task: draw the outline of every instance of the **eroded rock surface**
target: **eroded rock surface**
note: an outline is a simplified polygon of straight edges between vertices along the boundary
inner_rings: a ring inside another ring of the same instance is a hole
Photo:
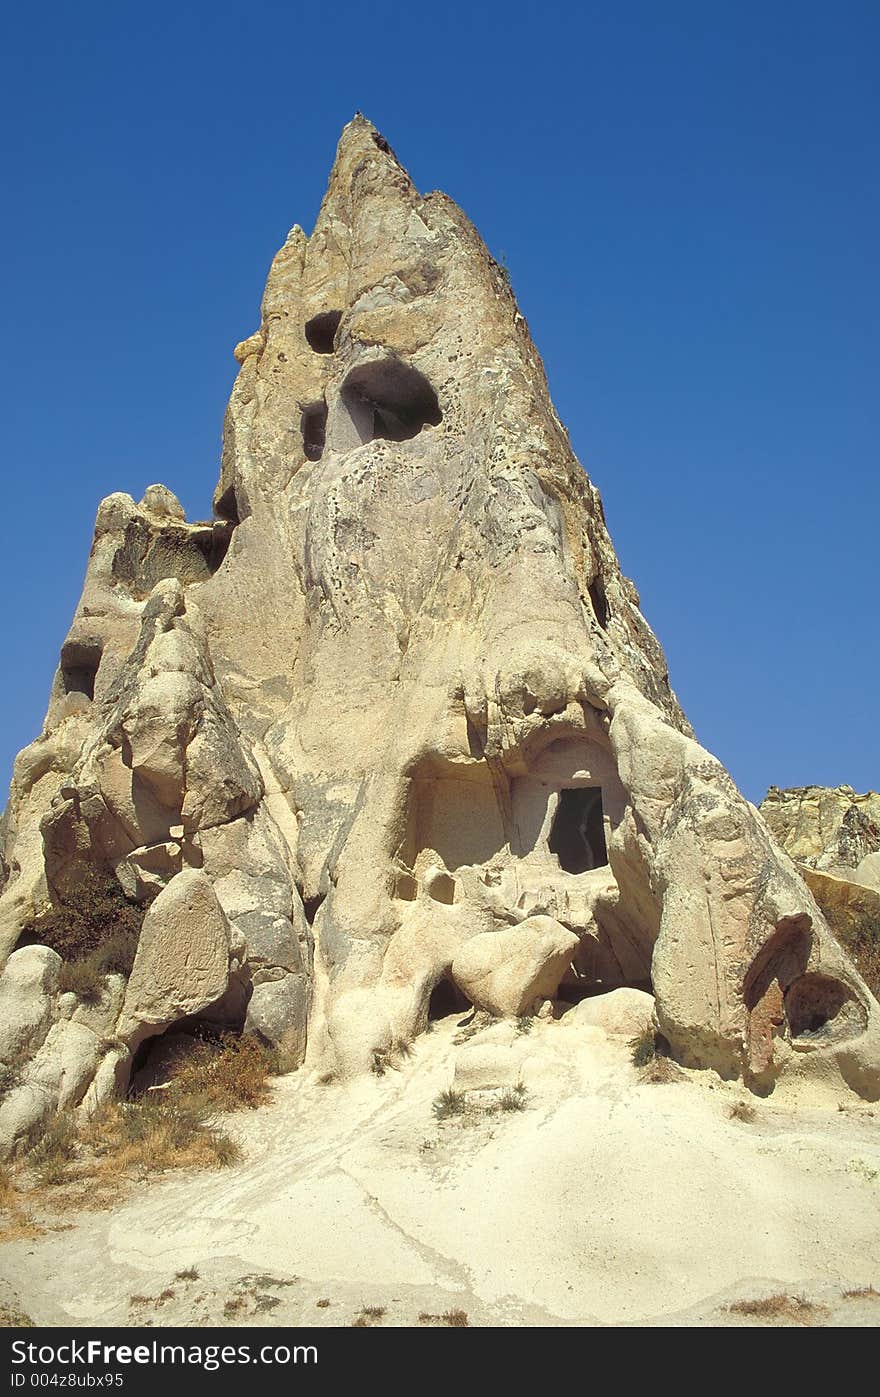
[[[627,986],[655,996],[655,1021],[677,1059],[770,1085],[781,1072],[829,1075],[869,1095],[880,1092],[880,1010],[825,924],[813,895],[718,761],[697,743],[670,687],[663,654],[616,559],[597,490],[573,455],[509,282],[461,211],[443,194],[420,195],[383,138],[360,116],[345,129],[313,234],[294,227],[270,269],[258,328],[235,347],[240,369],[228,407],[214,521],[190,524],[166,487],[152,485],[140,502],[119,493],[101,503],[83,596],[65,643],[42,735],[16,760],[5,843],[9,874],[0,906],[0,950],[7,956],[39,912],[69,895],[85,864],[113,870],[127,896],[151,905],[117,1031],[83,1100],[120,1088],[129,1045],[179,1016],[206,1016],[286,1045],[319,1074],[360,1072],[425,1028],[438,1003],[469,989],[505,962],[503,993],[482,994],[497,1014],[515,1014],[546,993],[570,1000]],[[195,989],[207,888],[218,903],[211,975]],[[199,886],[203,913],[170,918],[154,943],[154,927],[178,889]],[[168,971],[157,1008],[144,969],[159,943]],[[532,943],[536,924],[558,928],[549,958]]]

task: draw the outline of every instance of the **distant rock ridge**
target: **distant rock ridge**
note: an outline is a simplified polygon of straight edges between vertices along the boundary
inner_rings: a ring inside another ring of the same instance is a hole
[[[781,1075],[815,1077],[875,1098],[880,1092],[880,1010],[767,824],[693,735],[670,686],[665,658],[615,557],[598,492],[576,459],[550,400],[541,362],[505,276],[463,213],[442,193],[420,196],[384,138],[360,115],[345,128],[313,235],[294,227],[271,265],[258,329],[239,343],[212,522],[189,524],[171,491],[154,484],[139,503],[119,493],[101,503],[83,593],[61,655],[42,735],[16,759],[7,817],[5,890],[0,901],[0,993],[21,1008],[10,1052],[13,1083],[0,1107],[0,1144],[10,1151],[63,1104],[87,1111],[123,1087],[149,1040],[172,1026],[207,1018],[283,1046],[292,1065],[343,1076],[365,1071],[443,1012],[473,1004],[496,1016],[550,1011],[620,986],[654,994],[654,1027],[683,1066],[712,1067],[766,1092]],[[56,952],[28,944],[38,917],[70,896],[92,868],[106,870],[147,911],[131,977],[110,974],[86,1025],[74,995],[59,993]]]

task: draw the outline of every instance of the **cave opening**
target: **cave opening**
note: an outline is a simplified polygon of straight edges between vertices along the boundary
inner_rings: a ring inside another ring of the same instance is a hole
[[[588,591],[593,609],[598,623],[602,629],[607,629],[609,610],[604,585],[598,576],[589,584]]]
[[[548,841],[549,850],[557,856],[560,867],[565,871],[575,875],[608,865],[608,859],[604,826],[604,812],[600,787],[578,787],[561,790]]]
[[[435,986],[430,997],[428,1011],[428,1022],[434,1022],[452,1015],[470,1012],[473,1007],[462,992],[450,977],[444,976]]]
[[[342,310],[332,310],[318,314],[313,317],[305,324],[304,331],[307,342],[313,351],[320,354],[332,354],[335,350],[335,335],[342,317]]]
[[[328,410],[325,402],[321,400],[305,405],[302,410],[301,426],[304,454],[309,461],[316,461],[320,459],[324,451]]]
[[[61,674],[65,694],[81,693],[90,700],[94,699],[95,682],[101,658],[102,651],[98,642],[80,641],[69,641],[64,644],[61,654]]]
[[[413,367],[395,357],[359,365],[348,374],[342,389],[342,401],[362,444],[378,438],[398,442],[415,438],[427,425],[438,425],[443,419],[436,393],[427,378]]]

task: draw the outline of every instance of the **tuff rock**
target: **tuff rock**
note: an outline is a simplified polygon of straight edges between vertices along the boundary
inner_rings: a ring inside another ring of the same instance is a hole
[[[212,521],[189,523],[168,489],[151,485],[140,502],[116,493],[101,503],[82,597],[63,647],[42,733],[16,760],[7,818],[5,891],[0,899],[0,957],[7,958],[39,914],[68,895],[86,864],[114,871],[126,895],[150,906],[119,1019],[90,1086],[27,1087],[53,1110],[62,1096],[87,1103],[124,1087],[133,1049],[144,1036],[203,1015],[291,1044],[310,1070],[341,1075],[364,1071],[394,1044],[417,1034],[481,946],[502,947],[511,976],[495,1012],[516,1012],[535,990],[568,1000],[625,987],[653,992],[655,1022],[677,1060],[770,1087],[781,1074],[817,1075],[875,1097],[880,1091],[880,1009],[830,931],[811,890],[718,761],[697,742],[670,687],[665,658],[616,559],[597,490],[574,456],[509,281],[462,212],[443,193],[419,194],[385,140],[360,115],[345,128],[313,235],[294,227],[271,265],[258,328],[239,342]],[[534,924],[559,927],[551,982],[535,982]]]

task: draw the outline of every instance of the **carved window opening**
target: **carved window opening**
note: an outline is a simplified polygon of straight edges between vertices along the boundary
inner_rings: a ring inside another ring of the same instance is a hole
[[[304,452],[307,459],[311,461],[320,460],[325,447],[327,416],[327,407],[325,402],[319,401],[307,405],[302,409],[301,426]]]
[[[561,790],[551,829],[548,844],[550,851],[556,855],[563,870],[572,874],[578,874],[608,865],[601,789],[597,787],[581,787]]]
[[[396,358],[390,358],[361,365],[350,372],[342,389],[342,400],[362,444],[375,439],[384,439],[397,442],[412,439],[426,426],[440,424],[442,415],[436,393],[427,378],[413,367]]]
[[[335,350],[335,336],[343,313],[339,310],[333,310],[316,315],[307,322],[304,328],[306,340],[314,352],[322,354],[332,354]]]
[[[62,647],[61,662],[61,673],[65,694],[78,693],[83,694],[90,700],[94,699],[95,681],[101,658],[101,648],[97,643],[81,642],[68,642]]]

